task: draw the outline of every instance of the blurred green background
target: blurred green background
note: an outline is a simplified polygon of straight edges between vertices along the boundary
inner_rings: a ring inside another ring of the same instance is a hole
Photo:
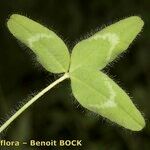
[[[117,1],[109,0],[28,0],[1,0],[0,3],[0,119],[1,122],[5,121],[9,116],[32,96],[50,83],[57,79],[58,76],[45,71],[36,61],[34,55],[23,45],[15,40],[9,32],[6,26],[7,18],[14,13],[25,15],[49,27],[62,37],[69,47],[70,51],[77,41],[83,38],[88,33],[93,33],[98,29],[126,17],[133,15],[138,15],[142,17],[145,23],[144,30],[134,43],[130,47],[128,51],[124,56],[112,65],[106,68],[105,71],[127,91],[132,98],[134,102],[143,113],[147,123],[145,128],[140,132],[132,132],[124,129],[82,108],[75,99],[72,94],[69,81],[66,81],[56,87],[41,98],[18,118],[11,125],[1,136],[2,139],[13,140],[27,141],[31,139],[43,140],[58,139],[78,139],[83,140],[83,147],[71,147],[67,148],[63,147],[32,148],[27,146],[19,147],[18,149],[23,149],[27,150],[38,149],[59,150],[57,149],[96,150],[150,150],[150,85],[150,0],[121,0]],[[0,147],[0,150],[6,149],[17,149],[17,148],[8,148]]]

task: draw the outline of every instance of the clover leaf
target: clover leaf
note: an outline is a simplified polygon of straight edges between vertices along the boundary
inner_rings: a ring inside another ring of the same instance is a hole
[[[143,117],[139,111],[135,106],[129,97],[122,88],[117,85],[114,81],[101,71],[105,66],[111,62],[120,54],[125,51],[136,37],[141,30],[144,24],[140,17],[136,16],[132,16],[122,20],[109,26],[98,32],[92,36],[76,44],[72,51],[71,58],[67,47],[63,41],[52,31],[43,26],[36,22],[26,17],[17,14],[13,14],[8,21],[7,24],[10,31],[14,36],[32,50],[35,54],[37,59],[46,70],[53,73],[64,73],[64,75],[52,83],[36,95],[24,105],[9,119],[0,127],[0,133],[25,110],[31,105],[38,99],[52,88],[69,77],[71,81],[72,92],[81,105],[89,110],[94,112],[124,127],[133,131],[138,131],[142,129],[145,125],[145,121]]]

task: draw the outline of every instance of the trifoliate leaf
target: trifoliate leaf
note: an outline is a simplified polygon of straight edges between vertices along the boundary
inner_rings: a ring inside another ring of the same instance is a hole
[[[70,58],[68,50],[66,46],[62,40],[52,31],[51,31],[45,27],[34,21],[24,16],[18,15],[19,14],[15,14],[11,16],[7,23],[9,29],[12,34],[18,39],[26,45],[31,49],[33,50],[33,51],[36,55],[38,60],[42,65],[45,69],[51,72],[56,73],[67,72],[69,67]]]
[[[90,67],[94,69],[100,69],[104,68],[107,64],[113,60],[121,53],[125,50],[127,49],[130,44],[141,30],[143,26],[143,22],[140,18],[136,16],[132,16],[132,17],[127,18],[109,26],[98,32],[89,38],[84,40],[83,40],[76,45],[73,49],[71,57],[71,63],[70,72],[71,72],[81,67]]]
[[[134,105],[127,94],[112,80],[106,75],[104,73],[88,68],[87,69],[83,68],[78,68],[78,69],[70,74],[71,78],[71,84],[73,93],[75,97],[83,107],[84,107],[107,118],[112,121],[126,128],[134,131],[138,131],[142,129],[145,125],[145,121],[140,113]]]

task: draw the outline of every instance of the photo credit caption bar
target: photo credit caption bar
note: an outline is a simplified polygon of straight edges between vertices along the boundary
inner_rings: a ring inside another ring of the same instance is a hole
[[[28,142],[24,141],[23,142],[21,141],[16,141],[4,140],[0,140],[0,147],[18,147],[23,145],[27,145],[33,147],[55,147],[59,146],[61,147],[66,146],[81,147],[82,145],[82,140],[77,140],[77,139],[75,140],[47,140],[45,141],[41,140],[43,141],[37,140],[29,140]]]

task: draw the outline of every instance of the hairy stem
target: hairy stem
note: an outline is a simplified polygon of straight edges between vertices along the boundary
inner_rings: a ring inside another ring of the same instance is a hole
[[[64,75],[52,83],[36,95],[24,105],[13,115],[0,127],[0,133],[12,123],[16,118],[30,106],[43,95],[56,85],[63,81],[64,80],[70,77],[69,76],[69,75],[70,74],[66,73]]]

